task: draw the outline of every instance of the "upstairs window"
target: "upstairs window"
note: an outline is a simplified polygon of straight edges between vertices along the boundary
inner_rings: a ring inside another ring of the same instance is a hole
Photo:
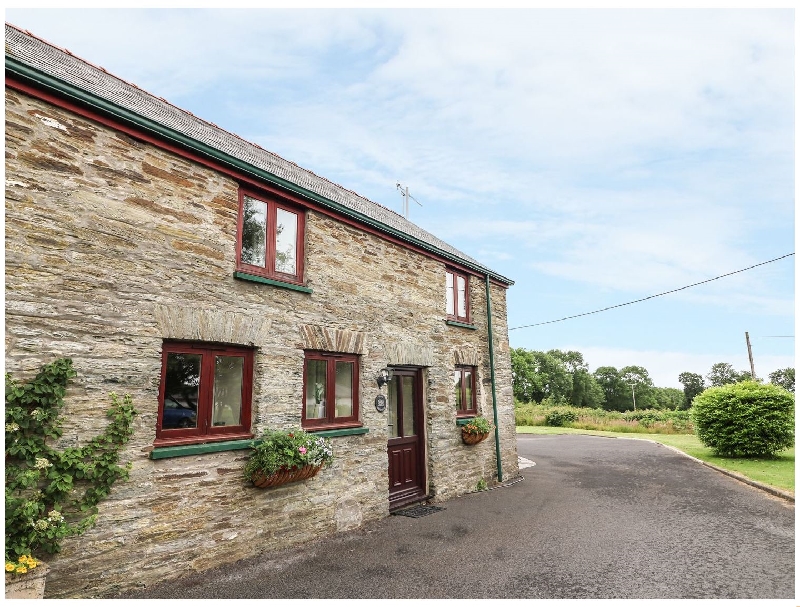
[[[464,366],[462,367],[456,367],[454,374],[454,386],[457,416],[473,416],[477,415],[476,393],[475,388],[476,368],[472,366]]]
[[[165,342],[162,349],[162,367],[156,435],[156,444],[181,444],[245,438],[251,437],[251,402],[253,367],[253,349],[204,343],[182,342]]]
[[[448,319],[463,322],[469,322],[469,283],[467,275],[453,271],[447,269],[446,276],[446,310]]]
[[[307,429],[320,429],[327,427],[360,426],[359,415],[359,397],[358,393],[359,377],[358,356],[346,354],[331,354],[316,352],[307,352],[305,362],[302,426]]]
[[[285,204],[272,197],[257,196],[241,191],[238,233],[237,258],[237,270],[243,272],[267,278],[299,284],[303,281],[303,254],[305,215],[302,211]]]

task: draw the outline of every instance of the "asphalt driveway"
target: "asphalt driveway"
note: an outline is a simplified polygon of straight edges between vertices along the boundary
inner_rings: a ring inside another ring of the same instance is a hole
[[[503,487],[440,503],[446,509],[418,519],[394,515],[355,531],[292,550],[267,555],[125,595],[118,598],[476,598],[783,599],[794,599],[794,505],[737,481],[659,445],[644,441],[574,435],[546,436],[519,435],[519,454],[536,464],[521,471],[524,480]]]

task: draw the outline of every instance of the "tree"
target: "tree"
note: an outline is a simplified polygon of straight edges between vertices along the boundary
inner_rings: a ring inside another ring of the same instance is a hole
[[[712,366],[710,371],[706,378],[711,386],[721,386],[751,379],[751,374],[745,371],[737,372],[730,363],[717,363]]]
[[[691,416],[698,438],[719,455],[726,457],[753,457],[770,456],[794,445],[794,398],[791,393],[780,387],[770,384],[762,384],[751,380],[709,388],[694,399]]]
[[[648,371],[644,367],[638,366],[627,366],[622,368],[619,372],[622,381],[627,386],[630,398],[628,410],[636,408],[641,409],[655,408],[656,402],[652,393],[653,383]],[[636,405],[634,408],[634,394],[636,401]]]
[[[603,390],[593,375],[588,372],[588,370],[580,369],[575,371],[572,377],[573,386],[570,401],[573,406],[579,407],[598,408],[602,407],[604,400],[604,394]]]
[[[574,406],[596,408],[601,406],[604,398],[603,391],[589,372],[588,365],[584,360],[582,353],[575,351],[563,351],[554,349],[547,352],[547,354],[561,361],[572,378],[572,387],[566,401]]]
[[[597,368],[593,374],[594,378],[604,393],[604,400],[602,407],[607,410],[625,411],[630,407],[631,400],[628,395],[630,388],[626,386],[622,379],[619,371],[614,366],[603,366]]]
[[[770,383],[781,387],[791,392],[795,391],[795,368],[787,368],[785,369],[779,369],[769,374],[769,379]]]
[[[568,401],[572,388],[572,379],[563,363],[557,358],[541,351],[529,351],[519,348],[512,350],[512,376],[514,396],[524,402],[540,402],[544,399],[550,397],[557,401]]]
[[[683,409],[688,409],[690,408],[695,397],[704,391],[706,387],[702,375],[690,372],[684,372],[678,375],[679,382],[683,384],[683,392],[684,398],[682,406]]]
[[[652,387],[652,395],[655,402],[655,408],[662,410],[677,410],[683,407],[684,399],[684,394],[680,389],[667,387]]]
[[[534,368],[535,363],[533,358],[532,353],[522,348],[511,348],[510,352],[512,371],[512,384],[514,397],[520,401],[528,403],[533,401],[533,393],[537,389]]]

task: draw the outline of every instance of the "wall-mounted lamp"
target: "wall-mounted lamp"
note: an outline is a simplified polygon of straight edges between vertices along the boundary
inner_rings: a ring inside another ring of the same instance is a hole
[[[387,368],[384,368],[379,371],[378,377],[377,375],[376,380],[379,388],[388,383],[391,379],[392,375],[391,370]]]

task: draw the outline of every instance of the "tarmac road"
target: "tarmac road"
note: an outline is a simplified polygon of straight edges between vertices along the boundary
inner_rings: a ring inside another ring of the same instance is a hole
[[[418,519],[394,515],[357,530],[295,549],[267,555],[124,595],[117,598],[363,598],[468,598],[787,599],[795,599],[794,504],[767,494],[652,442],[577,435],[542,436],[518,435],[519,455],[536,463],[521,471],[524,481],[440,503],[446,509]]]

